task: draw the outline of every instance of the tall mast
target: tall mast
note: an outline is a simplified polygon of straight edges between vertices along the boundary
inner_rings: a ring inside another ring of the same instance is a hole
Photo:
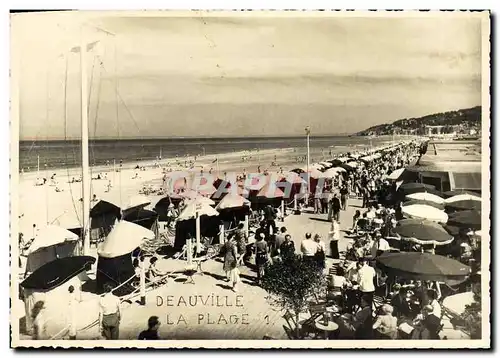
[[[87,48],[83,33],[84,29],[82,27],[81,43],[80,47],[81,63],[81,116],[82,164],[82,190],[83,206],[82,227],[83,251],[84,255],[88,255],[90,251],[89,223],[90,219],[90,181],[91,179],[89,173],[89,157],[88,138],[89,134],[88,123],[88,101],[87,74],[87,60],[86,56]]]

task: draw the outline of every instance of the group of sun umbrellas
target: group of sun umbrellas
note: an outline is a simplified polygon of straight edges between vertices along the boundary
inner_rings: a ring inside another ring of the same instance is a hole
[[[401,184],[398,190],[403,199],[401,210],[405,219],[400,220],[393,231],[403,240],[422,245],[430,245],[437,246],[450,244],[461,230],[479,230],[481,226],[481,198],[478,194],[462,191],[453,191],[442,193],[431,185],[419,183]],[[444,256],[418,252],[400,252],[398,253],[386,253],[377,258],[378,265],[391,275],[423,280],[436,281],[442,281],[453,284],[463,281],[471,272],[470,267],[458,261]],[[400,170],[391,177],[396,180],[400,177],[404,170]]]

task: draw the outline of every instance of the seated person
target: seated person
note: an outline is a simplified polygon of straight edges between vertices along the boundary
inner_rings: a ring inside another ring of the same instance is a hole
[[[392,315],[393,311],[393,307],[387,304],[385,304],[380,308],[380,312],[376,319],[375,323],[373,325],[374,332],[377,339],[378,338],[395,339],[397,332],[397,318]]]
[[[428,291],[427,289],[427,295],[429,304],[433,309],[432,314],[433,314],[440,319],[441,319],[442,313],[442,309],[440,304],[438,301],[438,293],[437,291],[433,289],[429,289]]]
[[[347,314],[343,315],[341,321],[339,321],[339,338],[349,338],[353,337],[356,339],[371,339],[373,336],[373,322],[371,306],[369,297],[363,296],[361,298],[361,308],[355,315]]]
[[[433,312],[433,307],[429,305],[424,307],[422,314],[417,316],[413,323],[414,325],[414,329],[411,334],[411,339],[425,340],[434,339],[439,339],[439,332],[441,328],[441,319],[437,317]]]
[[[407,318],[411,317],[411,308],[409,303],[410,295],[407,288],[401,287],[398,283],[395,287],[396,292],[391,301],[391,305],[393,308],[393,314],[398,318]]]
[[[166,275],[167,273],[159,269],[156,265],[158,261],[158,258],[154,256],[152,258],[151,256],[149,269],[147,275],[150,280],[154,281],[155,278],[161,277]]]

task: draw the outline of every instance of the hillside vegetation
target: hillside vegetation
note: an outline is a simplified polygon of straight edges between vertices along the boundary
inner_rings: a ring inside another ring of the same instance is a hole
[[[407,118],[398,120],[392,123],[377,125],[357,133],[360,136],[403,134],[414,134],[419,135],[428,134],[424,126],[445,126],[441,129],[441,133],[446,133],[469,134],[472,129],[479,133],[481,128],[481,106],[471,108],[433,114],[417,118]]]

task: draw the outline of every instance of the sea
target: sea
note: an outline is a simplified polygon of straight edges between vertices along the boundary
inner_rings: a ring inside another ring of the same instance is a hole
[[[108,163],[119,162],[127,163],[139,161],[154,160],[161,155],[161,159],[172,159],[193,156],[221,154],[234,152],[292,148],[298,153],[305,153],[306,147],[306,137],[273,137],[195,138],[136,139],[106,139],[90,140],[89,145],[90,166],[104,165]],[[38,160],[41,168],[61,169],[81,166],[81,140],[48,140],[26,141],[22,140],[19,145],[19,170],[25,172],[37,170]],[[343,148],[345,152],[378,146],[391,140],[386,137],[339,136],[324,136],[320,137],[310,137],[310,150],[321,150],[338,152]]]

